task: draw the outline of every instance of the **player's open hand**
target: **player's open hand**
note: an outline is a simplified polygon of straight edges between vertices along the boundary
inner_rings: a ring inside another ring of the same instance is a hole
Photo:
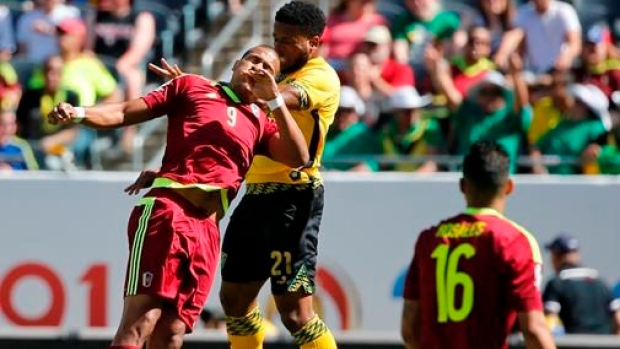
[[[53,125],[61,125],[75,123],[77,119],[79,119],[77,112],[74,106],[68,103],[60,102],[48,115],[48,122]]]
[[[141,189],[147,188],[152,186],[153,182],[157,176],[157,172],[153,171],[146,170],[141,172],[136,181],[124,189],[124,192],[130,195],[135,195],[139,193]]]
[[[254,87],[253,91],[256,98],[265,101],[269,101],[277,97],[279,93],[279,89],[274,76],[267,70],[262,68],[254,67],[249,70],[249,74],[254,82]]]
[[[178,77],[184,74],[177,64],[170,65],[165,58],[160,59],[161,67],[151,63],[148,64],[148,69],[157,75],[165,79],[171,80]]]

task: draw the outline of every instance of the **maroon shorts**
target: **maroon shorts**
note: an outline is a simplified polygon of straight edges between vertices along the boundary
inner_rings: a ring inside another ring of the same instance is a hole
[[[205,304],[217,271],[217,266],[220,253],[220,237],[217,223],[178,194],[168,189],[153,189],[142,198],[131,214],[128,225],[129,256],[125,284],[125,297],[140,294],[162,297],[176,307],[179,317],[185,322],[188,332],[191,332],[199,315]]]

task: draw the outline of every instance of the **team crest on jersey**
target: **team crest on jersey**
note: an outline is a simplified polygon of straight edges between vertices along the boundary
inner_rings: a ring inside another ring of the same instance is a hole
[[[145,288],[149,288],[152,284],[153,278],[153,273],[149,272],[144,272],[142,275],[142,284]]]
[[[214,99],[218,98],[218,94],[215,92],[210,92],[205,94],[205,97],[210,99]]]
[[[261,117],[260,116],[260,108],[255,104],[251,104],[251,108],[253,115],[257,118]]]

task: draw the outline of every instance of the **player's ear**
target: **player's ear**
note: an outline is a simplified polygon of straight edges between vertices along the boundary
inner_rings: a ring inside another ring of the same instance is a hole
[[[310,47],[314,48],[318,48],[320,44],[320,41],[321,37],[319,36],[314,36],[309,39],[309,41]]]
[[[239,64],[239,60],[236,60],[233,65],[231,70],[233,71],[236,70],[237,65]]]
[[[507,196],[513,193],[514,189],[514,180],[511,178],[509,178],[506,183],[505,188],[505,195]]]

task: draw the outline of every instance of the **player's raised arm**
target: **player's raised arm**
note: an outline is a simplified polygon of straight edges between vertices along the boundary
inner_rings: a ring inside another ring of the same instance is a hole
[[[80,123],[91,128],[102,129],[106,129],[117,128],[142,123],[154,117],[142,98],[120,103],[110,103],[89,107],[77,107],[67,103],[59,103],[48,116],[48,121],[52,124],[65,124]]]
[[[290,113],[281,94],[273,76],[269,71],[261,68],[257,68],[251,72],[255,82],[254,89],[255,97],[265,100],[279,128],[279,133],[269,139],[267,149],[272,159],[283,163],[292,167],[300,167],[306,165],[310,159],[309,155],[308,146],[302,132]]]

